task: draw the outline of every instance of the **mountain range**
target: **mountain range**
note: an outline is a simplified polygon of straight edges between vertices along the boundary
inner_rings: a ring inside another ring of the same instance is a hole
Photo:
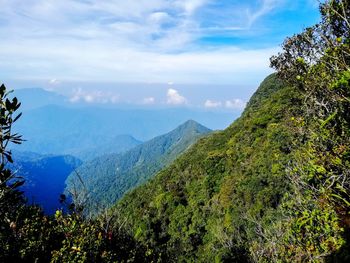
[[[203,111],[189,108],[148,109],[144,108],[136,109],[123,109],[115,107],[106,107],[99,105],[76,104],[69,102],[68,98],[54,92],[43,90],[38,88],[18,89],[12,94],[17,96],[24,105],[22,118],[14,126],[14,130],[19,132],[26,141],[20,146],[12,146],[14,150],[36,152],[40,154],[67,155],[73,155],[85,161],[97,157],[101,154],[116,153],[122,152],[135,146],[142,141],[146,141],[168,132],[189,119],[193,119],[212,129],[221,129],[227,126],[239,114],[237,113]]]
[[[63,95],[37,87],[35,88],[27,88],[17,89],[11,94],[11,98],[12,97],[16,96],[21,103],[21,109],[25,111],[41,107],[48,105],[53,105],[68,106],[69,102],[68,98]]]
[[[73,189],[79,195],[87,198],[88,202],[84,204],[85,210],[94,213],[112,205],[128,191],[146,182],[155,174],[163,168],[170,164],[174,159],[185,151],[200,138],[211,132],[211,130],[192,120],[189,120],[172,131],[168,133],[154,138],[133,148],[125,153],[104,155],[93,160],[85,163],[78,168],[67,179],[67,192],[72,192]]]

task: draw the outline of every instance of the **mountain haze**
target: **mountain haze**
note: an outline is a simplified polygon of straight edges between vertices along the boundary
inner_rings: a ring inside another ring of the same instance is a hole
[[[53,91],[46,90],[39,88],[27,88],[23,89],[17,89],[10,96],[16,95],[21,102],[23,114],[20,121],[14,125],[14,130],[22,134],[25,140],[21,146],[15,145],[10,147],[15,150],[35,152],[40,154],[67,155],[72,155],[84,161],[90,160],[104,154],[124,152],[145,141],[165,133],[189,119],[194,119],[213,129],[221,129],[227,127],[239,110],[234,111],[234,115],[227,112],[211,112],[189,108],[167,108],[161,109],[143,105],[127,105],[116,103],[90,103],[83,101],[71,102],[68,97]]]
[[[89,161],[94,159],[100,156],[115,153],[122,153],[127,151],[133,148],[142,143],[142,142],[129,135],[118,135],[112,136],[92,139],[93,143],[88,143],[88,138],[82,142],[81,140],[82,145],[75,144],[75,147],[70,149],[68,152],[72,155],[84,161]]]
[[[28,110],[37,108],[42,107],[48,105],[60,105],[62,106],[70,104],[68,98],[60,94],[40,88],[26,88],[22,89],[16,89],[14,93],[14,94],[21,102],[21,109],[24,110]]]
[[[180,109],[147,110],[143,109],[133,110],[126,110],[111,108],[88,107],[74,108],[55,105],[50,105],[30,110],[24,111],[20,121],[14,126],[14,130],[20,132],[26,140],[22,145],[12,147],[21,151],[30,151],[42,154],[49,154],[62,155],[66,154],[73,155],[83,158],[87,150],[92,149],[101,148],[101,153],[106,145],[114,144],[115,152],[120,152],[118,143],[113,142],[116,136],[123,135],[129,135],[135,138],[139,141],[145,141],[168,132],[177,126],[189,119],[194,119],[208,127],[216,129],[225,127],[236,117],[230,113],[210,112],[199,111],[188,109]],[[82,154],[78,151],[82,149]]]

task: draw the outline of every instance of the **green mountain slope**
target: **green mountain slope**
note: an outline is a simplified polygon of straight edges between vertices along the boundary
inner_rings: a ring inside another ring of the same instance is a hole
[[[181,125],[174,130],[164,135],[157,137],[134,148],[122,154],[115,154],[105,155],[85,163],[67,178],[67,191],[70,192],[76,188],[76,192],[89,196],[88,203],[84,205],[91,211],[97,211],[105,207],[113,204],[129,190],[143,183],[153,176],[153,175],[172,162],[177,156],[183,152],[198,139],[204,135],[210,132],[210,130],[194,121],[190,120]]]
[[[259,224],[269,224],[279,216],[277,208],[283,195],[288,191],[288,182],[285,171],[293,149],[293,132],[291,128],[291,115],[299,110],[301,102],[295,90],[282,84],[274,75],[270,75],[261,85],[250,101],[241,117],[225,130],[211,135],[201,140],[166,169],[162,171],[148,183],[127,194],[113,209],[114,216],[127,223],[134,236],[166,260],[183,261],[191,262],[200,260],[206,262],[223,261],[228,258],[243,262],[249,258],[249,251],[253,244],[253,240],[259,240]]]

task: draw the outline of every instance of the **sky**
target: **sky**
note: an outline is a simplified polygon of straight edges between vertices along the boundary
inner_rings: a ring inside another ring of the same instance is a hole
[[[319,21],[318,0],[126,0],[0,0],[0,81],[15,88],[41,87],[67,95],[71,103],[82,102],[88,103],[115,104],[128,103],[132,105],[159,106],[194,107],[212,110],[243,109],[247,101],[263,79],[273,71],[269,67],[269,58],[278,52],[284,39]]]

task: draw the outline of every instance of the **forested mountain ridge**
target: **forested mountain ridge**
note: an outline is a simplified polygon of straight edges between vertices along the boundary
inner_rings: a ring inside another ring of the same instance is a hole
[[[85,210],[97,211],[112,205],[127,191],[145,182],[164,167],[171,163],[177,156],[183,152],[197,140],[211,131],[211,130],[192,120],[189,120],[172,131],[166,134],[159,136],[136,147],[122,154],[112,154],[104,155],[93,160],[85,163],[81,166],[68,177],[66,182],[67,186],[67,192],[71,192],[71,189],[75,189],[80,194],[89,195],[88,201],[85,205]]]
[[[200,141],[148,183],[127,194],[112,210],[116,226],[126,221],[126,227],[135,238],[160,257],[162,261],[195,262],[348,262],[350,242],[350,49],[350,5],[348,1],[335,1],[320,3],[321,22],[285,40],[280,53],[271,58],[271,65],[278,72],[265,80],[250,101],[241,117],[225,130]]]
[[[246,242],[260,238],[255,232],[256,225],[253,221],[266,222],[277,216],[276,208],[280,203],[283,196],[288,190],[288,181],[285,176],[285,171],[293,146],[293,133],[290,129],[292,114],[299,110],[301,103],[301,99],[294,89],[283,84],[275,75],[270,75],[261,85],[248,104],[242,116],[224,131],[215,133],[199,141],[193,147],[148,183],[127,194],[114,208],[117,215],[125,216],[136,238],[151,247],[166,259],[212,261],[233,258],[240,260],[248,260],[249,248]]]

